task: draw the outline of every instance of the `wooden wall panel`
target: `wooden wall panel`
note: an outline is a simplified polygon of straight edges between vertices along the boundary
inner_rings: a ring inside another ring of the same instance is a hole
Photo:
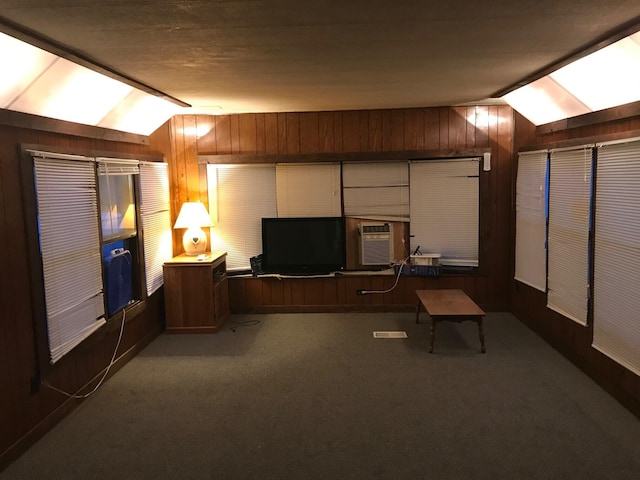
[[[319,130],[319,116],[318,112],[308,112],[300,114],[300,153],[315,153],[319,152],[320,139]]]
[[[277,114],[270,113],[272,114],[264,114],[265,122],[265,154],[277,154],[279,146],[278,139],[278,118]]]
[[[356,152],[360,151],[360,117],[358,111],[351,111],[342,113],[342,128],[343,150],[345,152]]]
[[[232,133],[230,116],[215,116],[215,129],[216,151],[217,154],[232,154],[232,142],[231,137]]]
[[[379,110],[374,110],[369,112],[368,119],[368,136],[367,151],[376,152],[382,151],[382,112]]]
[[[301,150],[300,145],[300,113],[286,113],[286,151],[282,153],[291,154],[299,154]]]
[[[449,110],[449,118],[448,145],[463,146],[468,148],[467,139],[467,126],[468,124],[466,116],[467,107],[454,107]]]
[[[238,128],[239,142],[238,153],[249,154],[255,154],[258,152],[257,143],[257,135],[258,123],[256,114],[245,114],[237,116],[238,120]]]
[[[404,131],[405,127],[404,122],[404,110],[390,110],[389,127],[390,127],[389,136],[388,149],[392,151],[400,151],[404,150]]]
[[[39,373],[33,317],[34,307],[38,302],[33,296],[29,275],[31,260],[23,239],[28,220],[24,216],[23,201],[30,201],[22,190],[20,144],[38,144],[44,147],[120,153],[147,154],[158,152],[148,146],[80,137],[68,133],[62,134],[5,126],[0,127],[0,269],[10,281],[4,281],[0,293],[0,429],[0,470],[33,443],[58,421],[78,404],[43,386],[31,393],[31,381]],[[100,374],[109,362],[118,338],[118,328],[98,333],[82,347],[72,351],[55,366],[45,379],[72,394],[89,384]],[[135,353],[161,331],[163,318],[162,295],[159,291],[147,302],[146,309],[127,322],[118,356],[121,361],[112,369],[113,373],[130,358],[127,349]],[[185,119],[173,125],[165,124],[162,150],[171,152],[173,147],[184,152],[189,151],[184,142],[177,146],[175,135],[183,126]],[[185,185],[198,182],[197,166],[189,162],[188,170],[180,170],[189,180]],[[194,154],[196,148],[183,155],[183,159]],[[187,165],[184,161],[177,164]]]
[[[450,115],[450,108],[442,107],[439,110],[440,116],[440,120],[439,125],[440,129],[439,140],[439,148],[444,149],[455,148],[449,143]]]
[[[615,362],[591,347],[593,335],[593,325],[583,327],[546,307],[546,294],[513,280],[514,265],[512,260],[510,267],[509,283],[510,289],[510,310],[530,328],[577,365],[637,416],[640,417],[640,377]],[[559,130],[551,133],[538,133],[536,127],[516,113],[514,120],[513,139],[514,156],[522,148],[545,148],[559,142],[570,143],[577,145],[596,142],[613,133],[618,137],[636,137],[640,128],[640,116],[591,125],[579,128]],[[512,249],[515,242],[515,229],[512,228],[511,241]],[[516,178],[514,170],[511,181],[514,191]],[[512,213],[515,218],[515,210],[512,206]]]
[[[335,115],[331,112],[319,112],[318,116],[319,118],[319,137],[318,152],[321,153],[332,152],[336,151],[335,140],[335,132],[334,125]]]
[[[213,122],[215,132],[196,144],[207,150],[198,153],[207,154],[214,151],[221,155],[237,148],[242,152],[259,152],[263,143],[265,153],[294,154],[335,153],[338,160],[342,152],[413,151],[427,149],[435,151],[462,150],[479,146],[491,152],[493,157],[492,172],[481,173],[481,274],[471,279],[457,278],[453,283],[479,293],[485,307],[492,309],[508,309],[511,227],[511,200],[513,111],[508,107],[448,107],[358,111],[317,112],[219,116],[208,120],[197,119],[198,123]],[[381,280],[348,279],[336,281],[335,295],[322,283],[322,295],[305,289],[305,280],[285,283],[279,291],[264,286],[259,294],[251,287],[251,295],[239,291],[242,287],[231,288],[231,303],[234,311],[260,308],[259,301],[265,307],[307,305],[311,302],[319,302],[325,306],[328,298],[335,299],[337,305],[368,306],[378,304],[386,306],[413,304],[413,285],[427,285],[431,280],[402,278],[403,291],[375,298],[356,296],[354,292],[372,283],[379,285]],[[174,150],[171,154],[176,165],[172,168],[172,181],[178,197],[183,198],[190,188],[189,179],[181,177],[183,170],[188,176],[195,174],[180,163],[198,162],[192,150],[181,152]],[[240,281],[232,279],[229,284],[254,285],[255,279]],[[175,147],[192,145],[188,139],[181,138]],[[177,254],[183,250],[177,238],[174,244]],[[172,128],[182,125],[176,120]],[[264,142],[256,139],[264,134]]]
[[[404,150],[424,150],[424,109],[409,109],[404,111]]]

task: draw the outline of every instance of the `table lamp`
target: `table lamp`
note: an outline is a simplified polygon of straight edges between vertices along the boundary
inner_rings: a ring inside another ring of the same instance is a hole
[[[211,219],[203,203],[199,202],[184,202],[173,229],[185,228],[187,229],[183,237],[183,246],[186,254],[190,256],[196,256],[205,253],[207,248],[207,238],[205,233],[201,227],[211,227],[212,223]]]

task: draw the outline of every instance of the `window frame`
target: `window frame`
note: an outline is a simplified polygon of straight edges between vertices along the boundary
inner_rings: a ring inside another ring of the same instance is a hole
[[[134,189],[136,205],[136,219],[138,230],[135,242],[139,257],[138,268],[132,270],[132,290],[140,292],[137,299],[111,316],[107,315],[105,302],[105,315],[106,323],[69,351],[58,361],[52,364],[49,360],[49,346],[46,311],[44,278],[38,228],[38,213],[34,172],[34,163],[31,151],[39,151],[62,156],[66,155],[88,157],[97,163],[97,159],[121,159],[154,162],[164,162],[163,157],[146,154],[134,154],[73,148],[62,148],[49,145],[35,144],[19,144],[19,151],[21,184],[23,195],[22,201],[24,216],[25,249],[27,253],[29,270],[32,317],[36,355],[37,376],[41,376],[49,374],[57,369],[60,364],[64,364],[98,343],[109,332],[117,330],[124,314],[128,324],[146,309],[148,297],[145,289],[143,235],[141,228],[139,179],[134,179]],[[101,226],[99,226],[99,244],[95,247],[101,251],[103,243]],[[102,265],[102,278],[104,291],[104,266]],[[94,171],[97,184],[97,164]],[[100,213],[98,208],[98,226],[100,223]],[[97,202],[100,194],[96,189]]]
[[[200,166],[206,166],[281,164],[337,163],[341,164],[359,162],[401,162],[408,163],[427,160],[444,161],[478,158],[480,166],[485,164],[487,154],[492,155],[493,148],[471,148],[463,151],[434,150],[367,152],[327,153],[305,154],[206,154],[198,155],[198,162]],[[485,204],[492,174],[490,168],[479,168],[478,173],[479,180],[477,205],[479,210],[478,215],[478,234],[477,239],[478,257],[477,266],[467,267],[446,267],[442,269],[443,274],[487,275],[489,266],[486,259],[487,254],[485,238],[487,215]],[[344,212],[344,197],[343,200],[342,216],[347,218]],[[407,233],[406,244],[409,244],[409,233]],[[201,190],[201,193],[208,194],[208,190]]]

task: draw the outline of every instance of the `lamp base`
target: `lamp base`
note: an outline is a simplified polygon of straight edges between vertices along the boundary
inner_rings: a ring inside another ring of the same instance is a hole
[[[195,256],[205,253],[207,248],[207,238],[205,233],[200,227],[189,227],[183,237],[183,245],[186,255]]]

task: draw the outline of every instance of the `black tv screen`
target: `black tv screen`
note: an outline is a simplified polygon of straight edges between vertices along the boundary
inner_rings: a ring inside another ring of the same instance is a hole
[[[345,221],[343,217],[312,217],[308,218],[262,218],[262,242],[263,252],[262,267],[264,272],[269,273],[296,274],[324,274],[344,269],[346,264],[345,229]]]

